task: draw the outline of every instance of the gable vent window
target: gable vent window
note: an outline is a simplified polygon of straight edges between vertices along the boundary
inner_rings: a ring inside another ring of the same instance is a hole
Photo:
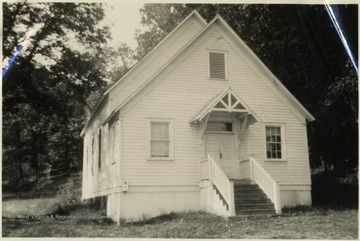
[[[210,78],[219,79],[226,79],[226,74],[225,57],[225,53],[211,52],[209,54],[209,64],[210,74]]]

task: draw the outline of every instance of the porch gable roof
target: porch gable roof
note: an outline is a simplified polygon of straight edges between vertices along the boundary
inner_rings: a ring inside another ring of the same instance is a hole
[[[252,110],[235,94],[231,88],[230,86],[223,91],[217,95],[206,105],[201,109],[198,113],[190,122],[191,124],[195,124],[201,122],[201,120],[205,118],[207,115],[213,111],[219,111],[231,113],[235,112],[240,113],[251,115],[256,121],[260,122],[260,120]]]

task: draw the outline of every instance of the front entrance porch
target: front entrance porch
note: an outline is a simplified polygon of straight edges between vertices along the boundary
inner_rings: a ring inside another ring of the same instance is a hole
[[[262,167],[253,157],[243,161],[241,157],[248,156],[246,145],[249,144],[245,141],[244,135],[247,135],[246,129],[252,124],[261,120],[244,104],[229,87],[213,99],[190,123],[199,127],[199,136],[201,151],[203,155],[200,166],[201,205],[204,210],[225,216],[234,216],[241,213],[266,211],[280,213],[280,198],[279,185]],[[244,184],[238,181],[244,179],[250,180],[251,183]]]
[[[212,156],[209,154],[208,158],[200,162],[200,197],[201,195],[200,205],[203,210],[223,216],[230,217],[245,215],[281,214],[280,193],[279,185],[261,166],[252,156],[247,160],[250,179],[236,180],[230,180]]]

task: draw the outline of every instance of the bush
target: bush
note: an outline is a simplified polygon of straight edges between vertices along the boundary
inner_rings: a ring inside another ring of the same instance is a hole
[[[339,178],[337,174],[333,172],[323,172],[312,176],[312,199],[314,207],[325,207],[323,206],[334,208],[358,208],[358,182],[352,182],[348,183],[344,182],[338,182]]]
[[[81,175],[77,173],[75,173],[70,175],[65,183],[59,186],[59,191],[58,189],[57,195],[60,199],[61,200],[61,204],[64,206],[81,203]]]
[[[289,207],[287,206],[282,208],[282,213],[286,215],[295,215],[293,216],[302,215],[325,215],[329,212],[328,208],[319,207],[315,208],[307,205],[296,205],[298,206],[293,206]]]

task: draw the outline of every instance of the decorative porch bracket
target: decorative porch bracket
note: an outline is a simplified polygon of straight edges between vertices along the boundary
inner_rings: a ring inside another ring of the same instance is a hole
[[[202,140],[203,140],[203,136],[205,132],[206,127],[209,119],[210,113],[204,118],[206,119],[202,119],[200,122],[199,135],[199,139]]]

